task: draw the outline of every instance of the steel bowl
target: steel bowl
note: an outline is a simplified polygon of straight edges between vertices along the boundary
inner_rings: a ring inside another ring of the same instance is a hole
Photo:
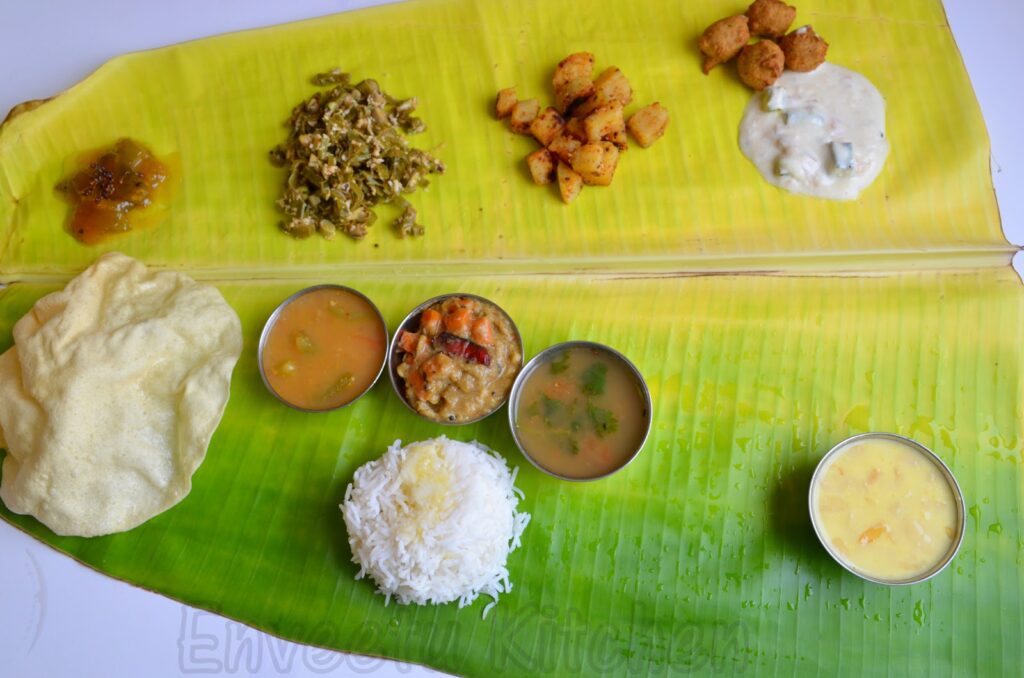
[[[509,401],[509,424],[513,438],[522,455],[536,468],[553,477],[572,482],[587,482],[601,479],[617,473],[630,464],[641,452],[650,434],[653,416],[653,406],[651,394],[645,379],[637,367],[620,352],[608,346],[594,342],[577,340],[556,344],[545,349],[532,358],[521,371],[513,385]],[[551,355],[573,348],[587,348],[602,352],[625,365],[635,377],[639,391],[644,403],[646,424],[642,438],[634,451],[621,465],[610,471],[595,476],[581,477],[564,476],[549,469],[532,457],[519,435],[516,424],[520,398],[525,385],[534,371],[541,365],[546,364]]]
[[[349,406],[365,395],[379,380],[386,362],[386,354],[374,378],[366,388],[350,401],[336,406],[318,409],[310,409],[291,403],[275,391],[267,377],[263,362],[263,356],[266,343],[273,328],[284,309],[297,299],[309,293],[323,289],[336,289],[345,291],[361,298],[373,309],[381,323],[385,339],[385,346],[388,346],[388,335],[386,323],[376,304],[365,295],[357,290],[347,286],[332,284],[321,284],[302,289],[288,297],[275,309],[266,322],[261,333],[258,346],[258,361],[260,376],[265,386],[272,395],[286,405],[300,411],[313,413],[326,412]]]
[[[487,412],[471,420],[451,421],[431,418],[417,411],[407,400],[404,391],[404,380],[397,374],[397,369],[401,362],[402,351],[398,344],[403,331],[418,332],[421,313],[428,308],[445,300],[453,297],[473,299],[490,305],[504,315],[512,330],[521,356],[523,356],[523,342],[517,326],[507,312],[491,300],[477,295],[465,293],[449,293],[436,296],[421,303],[408,313],[398,326],[392,338],[386,358],[390,380],[395,393],[408,409],[425,420],[445,426],[459,426],[475,423],[484,419],[502,407],[508,400],[508,394]]]
[[[895,586],[915,584],[925,581],[935,576],[948,566],[959,550],[963,540],[965,529],[965,504],[962,492],[954,476],[946,464],[931,450],[915,440],[896,434],[881,432],[871,432],[853,436],[842,441],[829,450],[820,460],[812,477],[808,498],[811,521],[818,539],[829,554],[838,564],[851,573],[867,581],[878,584]],[[879,578],[858,570],[831,546],[826,537],[824,529],[820,523],[815,508],[815,500],[824,470],[832,459],[854,444],[869,439],[880,439],[896,441],[915,450],[934,464],[946,480],[953,495],[956,505],[957,524],[955,537],[949,549],[937,563],[919,575],[905,579],[893,580]]]

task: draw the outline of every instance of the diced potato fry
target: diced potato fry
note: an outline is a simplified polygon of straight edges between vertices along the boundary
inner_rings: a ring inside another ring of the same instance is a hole
[[[607,105],[614,101],[618,101],[624,106],[628,105],[632,99],[632,89],[628,80],[622,72],[616,67],[610,67],[600,74],[594,83],[595,91],[588,99],[573,110],[573,116],[584,118],[599,107]]]
[[[530,128],[531,124],[540,112],[540,106],[537,99],[531,99],[527,100],[519,101],[513,106],[510,116],[509,123],[512,130],[517,133],[527,135],[531,133]]]
[[[616,101],[598,108],[583,120],[583,125],[588,142],[594,142],[611,139],[609,137],[617,132],[625,130],[625,124],[622,104]]]
[[[560,194],[564,203],[568,204],[575,200],[583,188],[583,181],[580,175],[565,163],[559,162],[557,169],[557,177]]]
[[[590,185],[610,185],[619,159],[619,150],[615,145],[609,142],[601,141],[600,142],[584,144],[573,154],[572,168],[580,175],[584,183]]]
[[[545,185],[551,183],[555,177],[557,159],[549,150],[542,148],[530,154],[526,159],[534,183],[540,185]]]
[[[495,104],[495,112],[499,118],[508,118],[508,125],[516,133],[533,136],[543,147],[527,155],[526,161],[532,180],[539,185],[557,182],[562,201],[572,203],[586,185],[608,186],[612,181],[622,153],[628,149],[629,133],[642,146],[647,147],[663,135],[669,122],[668,112],[657,103],[641,109],[626,120],[624,110],[633,98],[632,86],[618,67],[609,67],[593,78],[595,59],[588,51],[569,55],[558,64],[553,73],[554,104],[543,108],[538,99],[518,100],[515,87],[499,90]]]
[[[629,119],[627,125],[629,131],[641,147],[647,148],[661,137],[665,132],[669,123],[669,111],[656,102],[635,112]]]
[[[617,131],[609,136],[606,140],[614,144],[620,151],[624,151],[628,150],[628,143],[626,130],[624,129]]]
[[[570,118],[564,127],[565,133],[580,141],[581,143],[587,141],[586,135],[582,120],[575,118]]]
[[[607,103],[613,101],[619,101],[624,107],[632,101],[632,86],[622,71],[614,66],[605,70],[595,81],[595,91],[602,94],[602,103]]]
[[[581,52],[569,55],[559,63],[555,70],[552,80],[553,85],[556,92],[564,87],[570,81],[581,78],[591,79],[594,65],[594,54],[587,52]]]
[[[582,142],[574,137],[564,128],[552,141],[548,146],[548,150],[558,157],[564,163],[571,165],[574,153],[580,148]]]
[[[510,115],[517,101],[516,89],[513,87],[501,90],[498,92],[495,105],[496,114],[499,119],[507,117]]]
[[[578,102],[582,102],[594,92],[594,83],[589,76],[588,77],[574,78],[555,90],[556,107],[560,112],[565,113],[573,108]]]
[[[547,146],[561,130],[565,123],[561,115],[553,107],[548,107],[538,116],[531,123],[530,130],[534,137],[539,141],[542,146]]]

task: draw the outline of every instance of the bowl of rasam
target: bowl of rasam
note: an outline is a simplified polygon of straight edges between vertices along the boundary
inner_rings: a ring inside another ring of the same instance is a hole
[[[965,527],[964,500],[956,479],[942,460],[928,448],[911,439],[891,433],[865,433],[842,441],[825,454],[812,477],[809,495],[809,507],[813,526],[822,545],[841,566],[865,580],[885,585],[904,585],[925,581],[942,571],[955,556],[962,542]]]
[[[605,345],[587,341],[571,341],[552,346],[538,354],[525,366],[513,386],[509,402],[509,421],[514,440],[524,456],[539,469],[562,480],[585,481],[607,477],[628,465],[641,451],[651,428],[652,404],[650,392],[641,373],[623,354]]]
[[[307,412],[324,412],[346,406],[357,400],[373,386],[383,371],[388,343],[387,326],[377,307],[362,293],[346,286],[325,284],[302,289],[284,300],[269,317],[261,334],[258,351],[259,370],[264,384],[273,395],[290,407]]]

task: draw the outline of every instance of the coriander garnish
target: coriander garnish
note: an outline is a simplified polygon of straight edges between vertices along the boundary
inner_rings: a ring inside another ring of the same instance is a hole
[[[610,410],[592,405],[587,406],[588,415],[594,424],[595,430],[599,437],[603,437],[618,430],[618,420]]]
[[[588,367],[582,376],[582,389],[585,394],[593,396],[601,395],[605,392],[605,387],[607,371],[607,365],[603,363],[597,362]]]
[[[565,372],[569,367],[569,351],[564,351],[557,359],[550,361],[550,370],[552,374],[559,374]]]

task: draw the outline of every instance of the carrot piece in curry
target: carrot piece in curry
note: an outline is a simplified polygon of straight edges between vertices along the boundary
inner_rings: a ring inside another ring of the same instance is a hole
[[[441,328],[441,314],[435,309],[428,308],[421,313],[420,329],[425,335],[433,337],[439,333]]]
[[[470,308],[460,307],[452,310],[444,318],[444,327],[448,332],[459,335],[463,335],[468,333],[471,316],[471,312]]]
[[[472,323],[472,338],[477,344],[488,345],[493,342],[493,333],[491,324],[489,319],[485,317],[481,317]]]
[[[403,331],[399,341],[399,346],[405,351],[409,353],[413,353],[415,352],[419,336],[418,334],[405,331]]]

